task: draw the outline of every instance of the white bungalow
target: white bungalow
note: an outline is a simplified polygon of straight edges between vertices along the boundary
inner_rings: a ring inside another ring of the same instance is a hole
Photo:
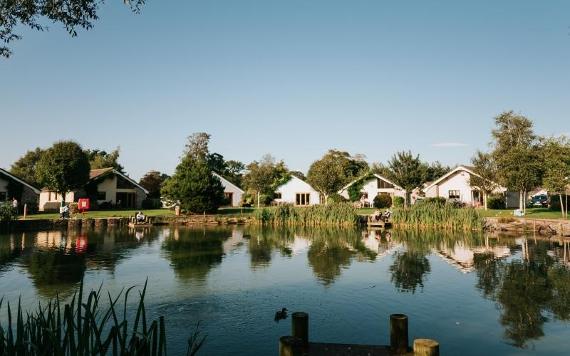
[[[124,174],[112,168],[106,168],[102,169],[95,169],[90,171],[90,179],[86,186],[82,189],[66,193],[65,202],[74,202],[81,198],[90,198],[93,206],[95,201],[100,206],[107,203],[109,206],[127,209],[140,209],[149,192],[135,181]],[[45,189],[40,192],[39,211],[57,210],[62,200],[62,196],[53,191]]]
[[[387,195],[392,197],[396,196],[405,197],[405,190],[388,179],[378,174],[373,174],[372,176],[364,181],[361,191],[362,195],[361,201],[366,204],[371,205],[373,202],[375,197],[379,195]],[[339,191],[340,195],[349,200],[349,188],[354,184],[361,180],[357,179],[348,184]]]
[[[234,184],[222,176],[214,172],[211,173],[220,180],[224,189],[224,194],[226,198],[229,203],[229,206],[236,207],[240,206],[244,192],[244,191]]]
[[[0,168],[0,202],[3,202],[13,198],[22,204],[32,204],[34,205],[38,203],[38,197],[41,191],[5,170]],[[10,196],[13,194],[17,194],[17,196]],[[13,191],[11,191],[13,187]]]
[[[472,167],[466,166],[459,166],[436,180],[424,188],[425,197],[429,198],[438,197],[442,197],[448,199],[455,200],[470,206],[483,206],[483,195],[479,189],[470,185],[470,180],[472,176],[481,177],[474,172]],[[507,189],[497,184],[494,194],[505,194]],[[507,207],[514,207],[511,197],[507,193]]]
[[[320,204],[321,202],[321,194],[304,181],[297,177],[292,175],[290,180],[276,189],[274,202],[278,204],[293,204],[299,206],[306,206]]]

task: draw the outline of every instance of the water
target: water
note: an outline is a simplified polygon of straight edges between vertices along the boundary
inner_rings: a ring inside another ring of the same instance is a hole
[[[392,232],[391,236],[355,230],[348,231],[299,229],[295,231],[241,227],[215,228],[178,228],[166,227],[135,230],[112,229],[98,232],[72,233],[56,231],[0,235],[0,295],[15,303],[20,295],[25,306],[32,307],[40,300],[45,301],[57,294],[70,298],[83,277],[87,289],[101,286],[115,295],[125,286],[142,286],[147,278],[149,283],[146,302],[151,317],[166,315],[169,352],[174,355],[185,352],[186,339],[199,320],[208,337],[201,355],[276,355],[279,336],[290,334],[290,320],[274,322],[274,313],[283,307],[310,313],[311,340],[329,342],[384,344],[388,342],[388,321],[390,313],[406,313],[410,319],[410,338],[425,337],[439,340],[443,354],[481,355],[486,354],[526,354],[531,353],[568,354],[568,339],[570,335],[570,246],[561,242],[536,240],[532,236],[512,238],[460,234]],[[5,308],[0,313],[2,320],[6,319]]]

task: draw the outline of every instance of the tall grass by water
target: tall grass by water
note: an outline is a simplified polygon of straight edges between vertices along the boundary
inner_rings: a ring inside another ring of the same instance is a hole
[[[394,209],[392,221],[395,226],[423,228],[436,228],[454,230],[474,230],[481,231],[484,227],[484,219],[478,211],[471,207],[457,207],[451,204],[444,204],[437,202],[423,202],[404,208],[400,208]]]
[[[58,297],[50,301],[45,305],[38,304],[37,310],[24,313],[20,301],[13,316],[11,304],[7,303],[7,324],[0,323],[0,355],[151,355],[155,356],[166,355],[166,334],[164,317],[160,316],[157,320],[148,320],[144,300],[147,283],[139,294],[139,301],[134,319],[129,317],[127,307],[129,295],[133,287],[113,298],[108,294],[108,305],[104,310],[102,306],[106,299],[101,293],[101,289],[89,293],[85,301],[83,297],[83,282],[69,303],[62,303]],[[187,355],[195,355],[204,343],[205,337],[201,337],[198,325],[193,334],[189,337]],[[0,311],[2,311],[3,299],[0,299]]]
[[[316,205],[304,207],[300,207],[291,205],[282,205],[274,207],[269,207],[256,210],[254,214],[254,218],[259,224],[278,226],[353,226],[358,224],[359,218],[357,209],[352,205],[348,203],[334,203],[326,205]]]

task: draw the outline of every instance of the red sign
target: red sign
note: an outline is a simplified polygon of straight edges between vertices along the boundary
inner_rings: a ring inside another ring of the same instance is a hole
[[[90,208],[90,200],[87,198],[82,198],[78,200],[78,207],[79,211],[83,212],[89,210]]]

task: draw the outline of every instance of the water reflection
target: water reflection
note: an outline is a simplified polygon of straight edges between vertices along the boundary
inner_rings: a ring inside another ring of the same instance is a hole
[[[519,250],[522,255],[522,259],[511,259],[497,258],[491,253],[475,254],[475,267],[478,279],[476,287],[480,290],[484,297],[496,302],[500,310],[500,322],[505,328],[504,337],[516,347],[527,347],[529,341],[538,339],[544,336],[544,323],[552,317],[565,321],[570,320],[570,274],[566,265],[567,241],[561,244],[551,241],[536,242],[525,238],[516,240],[513,250]],[[556,256],[565,256],[561,260]]]
[[[435,288],[471,290],[470,298],[485,299],[496,304],[497,308],[485,321],[501,327],[504,341],[518,348],[524,348],[544,337],[546,324],[550,322],[570,321],[570,243],[521,237],[515,238],[477,234],[448,234],[440,232],[338,230],[332,229],[277,229],[257,227],[167,228],[113,229],[77,232],[57,231],[0,235],[0,288],[7,288],[1,278],[16,269],[23,277],[13,275],[9,278],[28,278],[39,296],[70,295],[83,278],[89,278],[88,272],[101,270],[114,276],[120,264],[132,264],[131,257],[152,253],[155,262],[165,264],[149,271],[154,272],[184,285],[199,286],[214,280],[216,286],[225,286],[228,278],[244,277],[245,283],[239,287],[241,293],[249,288],[261,288],[259,294],[266,298],[264,279],[276,284],[284,277],[291,285],[297,282],[285,275],[294,264],[296,273],[306,273],[298,280],[315,282],[311,290],[345,292],[352,301],[354,297],[339,280],[350,277],[357,283],[379,277],[389,282],[375,290],[399,300],[402,294],[415,294],[414,303],[433,303],[432,295],[423,292]],[[357,276],[344,273],[354,265],[377,263],[374,270],[363,268],[371,275]],[[140,271],[135,267],[117,277],[119,286],[130,285]],[[246,265],[245,269],[238,272],[224,270],[224,260],[235,257],[228,266]],[[458,277],[452,285],[440,279],[450,274]],[[280,293],[287,294],[287,286],[278,286]],[[229,273],[230,277],[220,273],[210,273],[215,269]]]
[[[174,229],[172,233],[165,237],[162,248],[165,253],[165,257],[169,260],[174,271],[177,277],[186,282],[191,281],[203,283],[211,269],[220,264],[225,253],[223,244],[229,238],[227,229],[215,229],[191,228],[189,229]]]

